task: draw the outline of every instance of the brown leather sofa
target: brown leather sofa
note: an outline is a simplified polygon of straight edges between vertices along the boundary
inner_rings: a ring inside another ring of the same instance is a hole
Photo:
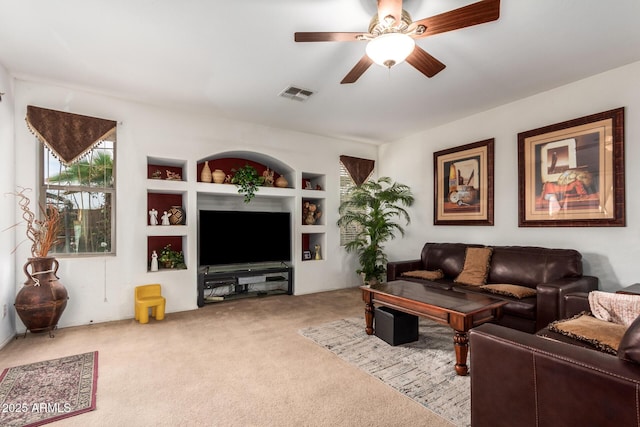
[[[471,402],[471,419],[473,427],[529,426],[533,427],[558,426],[640,426],[640,317],[630,325],[623,337],[616,356],[573,343],[557,341],[492,324],[485,324],[470,330]],[[576,309],[581,303],[578,298],[573,301]]]
[[[529,333],[534,333],[543,328],[553,321],[563,318],[565,311],[565,296],[570,293],[579,292],[587,292],[598,289],[598,278],[583,275],[581,254],[577,250],[565,249],[555,249],[527,246],[493,246],[486,283],[491,284],[509,284],[523,286],[536,290],[536,296],[521,298],[492,294],[493,297],[508,301],[503,308],[503,316],[495,323]],[[420,259],[390,262],[387,265],[387,281],[400,280],[407,280],[457,292],[487,293],[477,287],[458,284],[454,280],[463,269],[467,247],[484,247],[484,245],[457,243],[426,243],[422,250]],[[438,270],[442,270],[444,278],[436,280],[427,280],[402,276],[406,272],[420,270]]]

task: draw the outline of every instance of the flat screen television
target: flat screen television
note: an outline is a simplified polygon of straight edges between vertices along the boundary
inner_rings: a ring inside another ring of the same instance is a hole
[[[219,210],[199,210],[198,236],[199,266],[271,262],[291,262],[291,216],[289,212],[228,211]]]

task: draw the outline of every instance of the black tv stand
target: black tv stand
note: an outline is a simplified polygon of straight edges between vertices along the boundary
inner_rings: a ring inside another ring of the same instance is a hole
[[[206,303],[211,303],[249,297],[261,297],[269,295],[285,294],[293,295],[293,268],[285,263],[280,264],[267,264],[218,267],[202,267],[198,274],[198,292],[197,303],[198,307],[203,307]]]

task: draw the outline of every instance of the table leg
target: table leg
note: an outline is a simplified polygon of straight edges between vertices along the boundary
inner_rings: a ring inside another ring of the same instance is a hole
[[[363,299],[365,303],[365,320],[366,326],[365,330],[368,335],[372,335],[374,332],[373,326],[374,308],[372,302],[372,296],[371,292],[363,291]]]
[[[454,341],[454,346],[456,357],[456,361],[455,370],[458,375],[464,376],[468,375],[468,367],[466,363],[467,359],[468,351],[468,336],[467,332],[463,332],[455,330]]]

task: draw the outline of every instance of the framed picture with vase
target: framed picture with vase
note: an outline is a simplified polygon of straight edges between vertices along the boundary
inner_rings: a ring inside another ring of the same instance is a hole
[[[479,225],[494,226],[494,138],[439,151],[434,153],[434,225]]]

